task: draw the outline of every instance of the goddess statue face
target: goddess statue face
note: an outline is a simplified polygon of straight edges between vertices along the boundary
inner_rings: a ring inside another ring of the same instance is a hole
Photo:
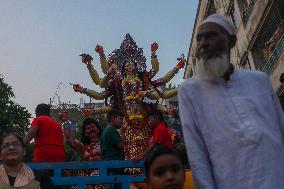
[[[129,60],[127,60],[125,64],[125,71],[128,73],[133,73],[135,70],[135,65],[133,61]]]

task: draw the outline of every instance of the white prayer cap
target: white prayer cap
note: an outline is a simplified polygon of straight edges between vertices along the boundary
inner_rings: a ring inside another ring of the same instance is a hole
[[[231,35],[235,35],[236,29],[230,21],[228,21],[226,17],[216,13],[214,14],[213,14],[205,18],[200,25],[202,25],[209,22],[217,24],[223,28]]]

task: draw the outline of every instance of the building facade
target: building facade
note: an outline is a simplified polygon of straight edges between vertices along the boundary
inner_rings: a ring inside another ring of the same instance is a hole
[[[186,67],[184,75],[184,79],[192,77],[195,73],[196,55],[195,57],[196,49],[196,35],[198,27],[204,18],[213,13],[218,13],[226,16],[236,27],[237,42],[231,53],[231,61],[237,69],[249,69],[262,71],[268,73],[272,81],[274,89],[279,89],[280,85],[279,77],[284,71],[284,10],[284,0],[199,0],[199,3],[194,26],[192,37],[190,44]]]

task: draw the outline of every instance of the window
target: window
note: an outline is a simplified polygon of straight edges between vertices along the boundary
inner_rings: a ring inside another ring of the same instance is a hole
[[[254,7],[256,0],[237,0],[241,14],[241,18],[244,25],[244,26],[246,25],[249,18]]]
[[[256,69],[270,73],[273,69],[278,59],[284,50],[284,36],[283,38],[284,30],[284,14],[283,10],[284,6],[284,1],[274,1],[271,7],[256,39],[253,48],[253,55]]]

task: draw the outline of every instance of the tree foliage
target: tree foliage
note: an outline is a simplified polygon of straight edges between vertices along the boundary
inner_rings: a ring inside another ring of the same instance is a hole
[[[12,89],[13,88],[6,83],[5,84],[3,76],[0,75],[0,137],[4,135],[2,134],[9,133],[16,133],[23,137],[28,130],[29,128],[29,119],[31,115],[26,108],[16,103],[12,100],[15,96],[12,90]]]

